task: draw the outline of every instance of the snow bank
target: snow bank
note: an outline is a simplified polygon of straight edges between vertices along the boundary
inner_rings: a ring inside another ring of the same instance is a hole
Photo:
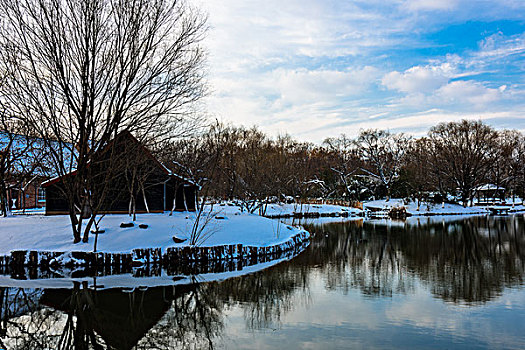
[[[269,204],[266,211],[266,217],[277,217],[294,216],[294,214],[302,214],[307,217],[310,214],[328,215],[347,216],[356,216],[362,213],[360,209],[338,205],[320,204],[305,204],[301,205],[295,204],[286,204],[283,203],[279,204]]]
[[[139,248],[161,248],[163,252],[170,247],[183,247],[189,245],[190,233],[196,218],[196,213],[182,213],[174,212],[172,217],[168,213],[158,214],[139,214],[132,228],[121,228],[119,224],[131,222],[131,218],[126,215],[107,215],[101,220],[100,228],[106,232],[98,235],[97,250],[110,253],[126,253]],[[202,236],[208,236],[200,245],[206,247],[225,245],[242,244],[246,246],[265,247],[287,242],[298,234],[305,235],[305,230],[255,215],[240,212],[238,207],[214,207],[212,212],[211,219],[204,227],[202,231]],[[70,224],[67,216],[33,216],[0,217],[0,255],[7,255],[12,251],[27,250],[69,252],[74,251],[93,252],[95,235],[91,234],[88,243],[73,244]],[[187,240],[182,243],[174,243],[173,236]],[[148,225],[147,229],[139,228],[139,223]]]
[[[363,203],[363,207],[366,212],[381,211],[386,212],[395,207],[405,207],[407,214],[414,216],[423,215],[462,215],[485,214],[489,213],[488,209],[480,207],[464,207],[460,205],[447,203],[443,207],[442,204],[422,203],[418,209],[416,202],[410,202],[406,205],[402,199],[390,199],[389,201],[383,200],[376,200]]]

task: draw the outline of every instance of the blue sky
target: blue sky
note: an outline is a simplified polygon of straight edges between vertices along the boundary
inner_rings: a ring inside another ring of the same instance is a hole
[[[206,101],[209,112],[220,120],[248,126],[255,125],[272,135],[288,133],[301,140],[320,142],[325,138],[344,133],[353,137],[363,128],[378,128],[421,135],[438,122],[466,119],[481,119],[498,128],[525,129],[525,0],[478,1],[474,0],[360,0],[355,1],[277,0],[256,1],[244,0],[195,0],[196,4],[209,14],[210,30],[205,44],[209,54],[209,80],[212,93]]]

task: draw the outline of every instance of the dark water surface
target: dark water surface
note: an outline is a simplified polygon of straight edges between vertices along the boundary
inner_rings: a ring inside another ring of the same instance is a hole
[[[137,288],[133,290],[111,289],[94,291],[79,283],[69,289],[32,289],[0,288],[0,348],[14,349],[65,348],[170,349],[174,348],[281,349],[416,348],[460,349],[493,348],[525,349],[525,229],[523,215],[506,217],[411,218],[406,222],[380,221],[315,222],[306,228],[316,233],[308,249],[292,260],[259,272],[222,281],[163,287]]]

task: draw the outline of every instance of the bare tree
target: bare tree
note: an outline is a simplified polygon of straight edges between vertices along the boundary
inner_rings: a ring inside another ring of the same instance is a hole
[[[193,184],[201,194],[200,203],[197,195],[196,201],[197,207],[192,226],[189,233],[189,245],[202,245],[209,237],[215,233],[217,229],[212,227],[211,223],[218,212],[213,211],[213,204],[206,206],[210,194],[214,193],[213,187],[215,187],[218,179],[216,175],[218,169],[218,165],[224,153],[224,135],[229,133],[229,128],[224,126],[221,122],[216,122],[209,127],[207,131],[198,137],[188,139],[184,139],[172,145],[164,156],[168,161],[177,176],[185,182]],[[172,215],[175,205],[175,200],[170,215]]]
[[[393,182],[398,178],[400,169],[403,165],[403,159],[405,155],[409,138],[402,134],[391,134],[390,132],[382,130],[363,130],[356,140],[362,160],[369,165],[363,169],[371,178],[376,180],[384,186],[386,191],[387,201],[390,197]]]
[[[13,115],[20,115],[42,139],[58,143],[60,147],[51,148],[51,158],[56,174],[62,177],[75,169],[75,176],[64,177],[64,194],[68,201],[74,241],[80,242],[82,216],[77,219],[78,209],[87,205],[96,208],[91,201],[101,202],[104,198],[87,198],[86,184],[91,183],[89,167],[94,155],[103,148],[123,129],[139,135],[169,136],[184,119],[191,107],[204,95],[203,66],[205,55],[199,45],[206,30],[206,17],[181,1],[155,0],[148,1],[92,0],[67,1],[63,0],[4,0],[0,5],[3,13],[0,46],[3,53],[0,62],[7,78],[1,93]],[[84,232],[83,242],[88,240],[89,222]],[[97,210],[92,210],[91,223]]]
[[[410,192],[411,196],[415,198],[417,202],[417,210],[419,211],[422,200],[424,200],[432,190],[439,188],[439,185],[435,183],[436,179],[432,177],[432,166],[429,153],[429,140],[425,137],[409,141],[404,169],[405,179]]]
[[[525,135],[521,133],[516,135],[515,146],[512,152],[511,158],[510,180],[509,184],[513,195],[517,194],[521,196],[522,199],[525,198]]]
[[[519,154],[521,140],[523,139],[523,135],[519,132],[515,130],[503,130],[497,133],[496,146],[496,153],[494,156],[493,161],[489,168],[488,180],[498,188],[506,188],[514,196],[516,189],[516,181],[518,177],[519,169],[520,153]]]
[[[284,153],[284,163],[286,166],[286,171],[282,174],[283,178],[281,181],[284,185],[284,193],[291,195],[295,198],[295,205],[301,205],[302,212],[302,206],[309,197],[313,197],[318,194],[322,194],[326,197],[331,195],[334,191],[334,186],[330,186],[322,175],[321,167],[325,162],[323,149],[308,142],[289,141],[287,149]]]
[[[359,194],[361,185],[361,181],[359,181],[359,176],[364,165],[359,156],[359,151],[354,140],[349,138],[343,134],[336,138],[327,138],[323,144],[329,152],[332,152],[335,156],[335,162],[330,168],[337,176],[338,179],[344,187],[344,197],[348,196],[350,198],[359,199]]]
[[[431,129],[428,134],[432,144],[431,152],[436,169],[449,186],[449,191],[458,193],[464,206],[467,206],[474,196],[474,189],[486,180],[491,167],[497,156],[497,134],[491,127],[484,124],[480,121],[470,121],[464,120],[459,122],[441,123]]]

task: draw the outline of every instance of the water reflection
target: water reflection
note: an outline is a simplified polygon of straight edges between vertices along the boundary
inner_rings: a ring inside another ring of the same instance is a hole
[[[436,296],[448,301],[472,303],[485,302],[501,294],[504,288],[523,284],[525,238],[522,218],[486,217],[475,217],[450,223],[406,225],[402,227],[394,227],[370,225],[364,225],[364,232],[373,232],[371,235],[380,246],[382,242],[389,245],[391,251],[397,252],[396,265],[416,274],[418,279],[424,281]]]
[[[413,290],[414,281],[418,280],[426,283],[435,295],[447,301],[470,303],[486,302],[501,294],[504,288],[523,284],[524,266],[525,233],[523,218],[519,217],[472,217],[451,221],[433,218],[416,219],[408,222],[398,222],[386,220],[370,221],[361,221],[350,223],[329,223],[320,227],[313,225],[306,228],[319,232],[308,254],[301,255],[294,263],[321,268],[326,279],[326,288],[346,291],[350,288],[359,288],[364,294],[372,296],[389,296],[393,293],[407,293]]]
[[[24,290],[9,288],[1,288],[2,305],[7,307],[3,312],[3,320],[0,347],[10,349],[138,349],[200,348],[213,347],[212,339],[216,338],[222,330],[222,304],[215,297],[215,293],[209,293],[210,284],[195,284],[172,287],[138,288],[132,291],[117,289],[97,291],[87,288],[87,284],[75,284],[73,289],[49,289],[42,292],[36,302],[25,296],[21,298],[11,296],[23,294]]]
[[[316,233],[309,248],[293,260],[256,273],[219,282],[187,284],[167,287],[99,290],[90,289],[86,284],[76,283],[72,289],[38,290],[0,288],[0,348],[15,349],[55,348],[60,349],[130,349],[213,348],[223,343],[225,335],[233,333],[228,318],[241,309],[245,330],[256,331],[261,329],[280,330],[287,328],[286,316],[298,310],[315,310],[316,298],[311,295],[320,288],[338,298],[330,308],[337,310],[346,295],[359,291],[363,303],[376,300],[387,301],[398,295],[409,297],[426,292],[448,303],[470,306],[479,310],[511,289],[523,285],[525,262],[525,230],[523,217],[515,217],[477,217],[452,220],[435,218],[413,219],[406,222],[378,221],[360,221],[311,225],[306,228]],[[430,333],[422,342],[435,341]],[[399,310],[396,317],[410,317]],[[322,311],[317,311],[318,320],[323,320]],[[522,321],[515,313],[512,318]],[[359,344],[367,344],[364,337]],[[465,345],[469,346],[467,333]]]

